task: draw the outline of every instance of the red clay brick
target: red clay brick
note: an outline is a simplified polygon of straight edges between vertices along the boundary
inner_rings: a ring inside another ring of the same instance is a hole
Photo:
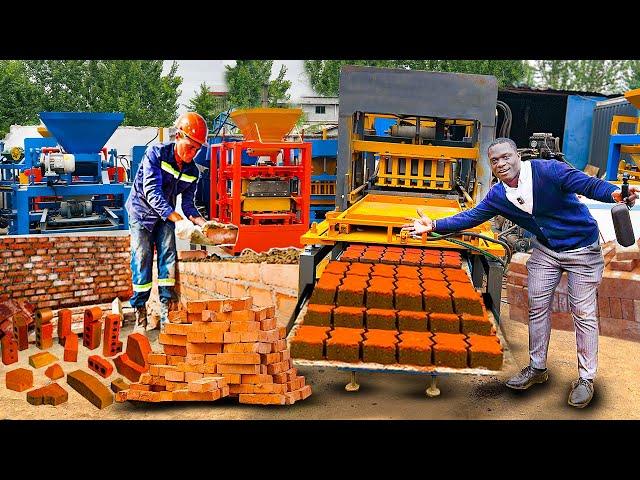
[[[57,361],[58,359],[57,357],[49,352],[42,352],[37,354],[31,355],[29,358],[29,363],[32,367],[37,369],[50,364]]]
[[[11,371],[6,372],[5,380],[6,388],[10,390],[21,392],[30,388],[33,386],[33,371],[23,368],[19,368]]]
[[[503,361],[503,350],[496,336],[474,335],[469,335],[468,342],[470,344],[469,353],[470,366],[473,368],[486,368],[490,370],[497,370],[501,369]]]
[[[82,370],[77,370],[67,375],[67,383],[95,406],[100,409],[105,408],[113,403],[113,395],[97,378]]]
[[[18,345],[15,341],[11,335],[5,335],[0,341],[0,347],[2,351],[2,361],[4,365],[9,365],[18,362]]]
[[[285,394],[272,394],[267,393],[263,394],[239,394],[239,403],[246,404],[256,404],[267,405],[271,404],[276,405],[285,405],[286,399]]]
[[[76,362],[77,360],[79,342],[77,334],[71,333],[65,337],[64,354],[64,361],[69,362]]]
[[[304,325],[319,326],[325,326],[329,327],[332,326],[332,314],[334,307],[333,305],[329,305],[313,304],[309,303],[307,307],[307,311],[304,320]]]
[[[85,309],[84,316],[84,328],[87,324],[95,322],[101,319],[103,312],[100,307],[93,307]]]
[[[53,343],[53,324],[49,323],[44,323],[36,326],[36,346],[40,349],[44,350],[52,347]]]
[[[37,389],[32,390],[27,393],[27,402],[33,405],[51,405],[56,406],[68,401],[68,394],[66,390],[55,382],[48,385]]]
[[[132,361],[144,367],[148,365],[148,356],[151,352],[151,347],[149,341],[145,335],[138,333],[133,333],[128,336],[127,343],[126,352]]]
[[[64,377],[64,372],[62,368],[59,364],[55,363],[47,368],[45,371],[45,375],[52,380],[56,380],[60,378]]]
[[[90,350],[94,350],[100,346],[102,330],[102,325],[100,321],[96,321],[91,323],[86,323],[83,332],[83,346]],[[85,317],[87,312],[85,311]]]
[[[29,334],[28,328],[30,323],[28,319],[22,312],[16,314],[13,318],[13,337],[17,345],[17,349],[21,351],[29,348],[29,344],[28,340]]]
[[[444,274],[442,269],[433,267],[420,267],[419,270],[420,276],[423,282],[432,281],[441,283],[446,281]]]
[[[363,318],[365,309],[364,307],[356,307],[340,306],[335,308],[333,314],[335,327],[342,327],[363,329],[364,324]]]
[[[396,346],[398,341],[396,337],[397,332],[389,330],[378,330],[374,329],[367,331],[364,335],[365,339],[362,344],[363,358],[363,362],[370,362],[386,364],[393,364],[397,362],[396,357]]]
[[[456,368],[465,368],[468,366],[467,357],[467,345],[465,341],[466,336],[462,334],[436,333],[433,337],[435,344],[433,347],[435,365]]]
[[[349,267],[350,263],[348,262],[330,261],[323,270],[323,274],[325,273],[329,273],[343,277]]]
[[[324,273],[317,282],[310,299],[310,303],[319,304],[334,304],[336,296],[336,292],[341,283],[341,279],[342,277],[328,273]]]
[[[415,280],[408,280],[403,278],[396,281],[396,289],[394,293],[394,297],[395,308],[398,310],[406,310],[423,311],[422,288],[419,281]]]
[[[342,328],[336,328],[330,332],[330,337],[326,342],[326,355],[329,360],[339,360],[347,362],[357,362],[360,358],[360,343],[363,339],[364,330],[360,329]]]
[[[57,329],[58,341],[60,345],[64,345],[64,340],[67,335],[71,333],[72,311],[68,309],[60,309],[58,312],[58,320]]]
[[[424,293],[424,298],[425,310],[429,312],[444,313],[453,313],[453,305],[449,290],[444,286],[440,284],[429,284]]]
[[[433,344],[431,332],[404,332],[399,335],[398,354],[399,363],[402,364],[424,366],[432,365],[432,346]]]
[[[428,331],[428,317],[425,311],[416,311],[402,310],[398,312],[398,327],[400,332],[409,331],[422,331],[420,332]]]
[[[430,330],[435,333],[439,332],[450,333],[461,333],[461,321],[458,314],[454,314],[438,313],[434,312],[429,314],[430,324]]]
[[[138,382],[140,375],[149,369],[149,367],[144,367],[132,361],[129,357],[127,353],[124,353],[113,359],[114,364],[119,374],[120,374],[132,382]]]
[[[107,360],[103,358],[98,355],[93,355],[88,357],[88,367],[102,377],[105,378],[109,377],[113,371],[113,367]]]
[[[163,352],[168,355],[175,355],[186,356],[187,354],[187,350],[185,346],[174,345],[170,345],[164,344],[163,347]]]
[[[397,330],[396,321],[396,311],[389,309],[367,309],[365,313],[366,326],[369,329]]]
[[[394,303],[393,291],[395,288],[395,284],[392,278],[380,277],[375,277],[370,280],[369,285],[366,289],[366,304],[367,308],[389,309],[393,309]]]
[[[120,377],[112,381],[110,387],[113,392],[116,393],[120,391],[129,389],[131,387],[130,386],[124,379]]]
[[[462,324],[462,333],[467,334],[489,335],[492,333],[493,325],[488,318],[485,309],[482,315],[471,315],[467,313],[463,313],[461,316]]]
[[[295,332],[295,336],[291,339],[291,354],[296,358],[301,358],[313,360],[321,360],[324,356],[324,342],[328,337],[329,327],[301,325]]]

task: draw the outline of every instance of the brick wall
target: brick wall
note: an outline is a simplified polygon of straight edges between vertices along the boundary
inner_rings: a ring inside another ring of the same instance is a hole
[[[11,298],[30,301],[38,308],[59,308],[110,302],[117,296],[126,300],[132,295],[129,236],[127,232],[88,232],[81,235],[72,234],[7,236],[0,236],[0,301]]]
[[[603,253],[605,257],[605,269],[602,280],[597,292],[598,314],[601,335],[640,342],[640,267],[627,271],[616,270],[622,262],[628,261],[612,243],[603,245]],[[507,275],[506,291],[510,318],[528,324],[528,280],[526,262],[530,255],[518,253],[513,256]],[[554,295],[552,303],[551,323],[553,328],[563,330],[573,330],[574,326],[569,304],[567,274],[564,273]],[[624,263],[623,268],[629,268]]]
[[[249,296],[253,297],[253,304],[257,306],[275,306],[278,325],[286,325],[296,305],[298,293],[298,264],[282,264],[223,262],[200,262],[180,260],[178,264],[177,275],[177,290],[182,298],[186,300],[196,300],[210,298],[212,293],[229,297],[238,297]]]

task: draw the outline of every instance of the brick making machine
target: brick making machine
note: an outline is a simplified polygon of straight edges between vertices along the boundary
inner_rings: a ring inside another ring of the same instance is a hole
[[[5,208],[3,213],[9,220],[9,234],[59,233],[100,230],[128,229],[128,220],[124,204],[131,188],[125,167],[118,164],[117,152],[113,149],[108,152],[104,145],[124,118],[124,113],[80,112],[41,112],[39,116],[47,129],[40,132],[48,136],[40,138],[25,138],[24,143],[24,156],[15,162],[0,164],[0,190]]]
[[[312,165],[311,188],[310,217],[310,222],[321,221],[324,219],[327,212],[335,209],[335,195],[337,156],[337,139],[312,139],[308,141],[312,144]]]
[[[412,236],[401,228],[420,209],[434,220],[470,209],[485,196],[491,185],[491,172],[486,155],[487,146],[495,138],[497,82],[492,76],[344,66],[341,71],[336,194],[334,211],[327,212],[324,222],[314,222],[300,240],[307,246],[300,258],[299,301],[289,326],[293,356],[300,365],[332,366],[352,372],[352,379],[346,390],[358,390],[355,371],[374,371],[429,374],[432,380],[426,394],[437,396],[436,375],[451,373],[491,374],[502,367],[503,351],[497,330],[503,273],[509,254],[508,246],[493,233],[489,222],[464,232]],[[388,123],[388,132],[382,136],[374,127],[380,117]]]
[[[640,116],[613,115],[610,133],[610,138],[605,180],[612,181],[616,181],[621,180],[623,174],[628,174],[631,184],[640,184]],[[640,88],[625,92],[624,97],[636,108],[640,109]],[[624,124],[631,126],[635,133],[619,133],[620,126]],[[621,160],[621,156],[626,157],[627,161]]]
[[[311,163],[311,143],[305,142],[285,141],[285,137],[302,113],[301,109],[258,108],[233,111],[230,116],[244,136],[244,140],[212,144],[210,168],[210,218],[225,223],[231,223],[238,226],[238,239],[235,245],[226,247],[229,253],[236,254],[247,248],[261,253],[273,247],[301,247],[300,237],[308,230],[309,217]]]

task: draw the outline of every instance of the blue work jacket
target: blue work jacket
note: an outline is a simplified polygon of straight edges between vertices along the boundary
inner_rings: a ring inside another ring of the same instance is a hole
[[[183,162],[181,171],[175,159],[174,151],[175,143],[150,145],[145,152],[140,166],[134,179],[132,189],[126,204],[128,215],[140,222],[147,230],[152,231],[158,220],[166,221],[169,215],[176,210],[177,195],[182,194],[182,210],[187,217],[200,217],[199,213],[195,207],[194,200],[199,173],[194,162],[187,163]]]

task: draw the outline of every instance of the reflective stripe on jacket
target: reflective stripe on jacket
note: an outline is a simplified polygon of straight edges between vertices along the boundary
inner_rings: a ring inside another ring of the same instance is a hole
[[[182,164],[182,170],[179,169],[174,155],[174,143],[151,145],[146,150],[139,168],[135,176],[130,194],[126,204],[126,208],[129,215],[139,221],[147,230],[152,231],[158,220],[166,221],[168,216],[175,211],[177,196],[182,193],[181,207],[186,217],[199,217],[200,215],[194,205],[194,201],[199,173],[194,161]]]

